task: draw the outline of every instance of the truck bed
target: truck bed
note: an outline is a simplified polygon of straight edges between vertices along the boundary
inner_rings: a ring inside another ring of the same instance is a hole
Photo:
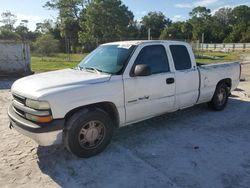
[[[200,77],[200,96],[198,102],[198,103],[207,102],[206,100],[211,99],[213,96],[216,86],[217,85],[219,81],[227,79],[230,83],[231,87],[231,91],[235,89],[236,89],[237,86],[239,82],[240,70],[240,62],[222,62],[224,63],[205,64],[197,63]]]

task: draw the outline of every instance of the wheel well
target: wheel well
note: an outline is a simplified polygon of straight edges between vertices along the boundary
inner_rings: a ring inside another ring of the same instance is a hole
[[[75,113],[80,110],[81,110],[85,108],[97,108],[101,109],[107,113],[108,113],[110,117],[113,122],[115,127],[119,127],[119,114],[115,105],[111,102],[99,102],[101,103],[97,103],[84,106],[78,107],[72,110],[66,114],[65,119],[66,121]]]
[[[225,78],[227,79],[220,80],[217,85],[217,86],[222,83],[224,83],[228,86],[229,90],[230,91],[232,84],[232,82],[230,78]]]

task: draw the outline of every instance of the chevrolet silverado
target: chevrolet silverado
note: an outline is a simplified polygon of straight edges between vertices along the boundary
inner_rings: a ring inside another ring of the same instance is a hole
[[[78,66],[74,68],[32,75],[18,80],[13,84],[12,89],[13,100],[8,110],[10,121],[10,127],[14,127],[17,131],[33,139],[41,146],[47,146],[62,143],[66,146],[68,150],[79,157],[88,157],[98,154],[106,148],[111,140],[114,128],[121,127],[166,113],[172,112],[206,102],[210,108],[218,111],[224,109],[227,104],[230,92],[236,88],[239,83],[240,73],[240,62],[227,62],[207,65],[197,64],[190,45],[184,42],[170,41],[121,41],[101,45],[80,62]]]

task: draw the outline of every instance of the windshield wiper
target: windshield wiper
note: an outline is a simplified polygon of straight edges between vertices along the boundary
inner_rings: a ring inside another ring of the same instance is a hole
[[[83,68],[79,66],[75,67],[73,67],[70,69],[77,70],[82,70]]]
[[[94,72],[99,74],[102,73],[112,74],[113,73],[103,71],[103,70],[95,68],[96,67],[83,67],[79,66],[75,68],[82,71],[83,70],[85,70],[90,72]]]
[[[85,70],[90,70],[94,71],[99,74],[104,71],[101,70],[93,67],[84,67]]]

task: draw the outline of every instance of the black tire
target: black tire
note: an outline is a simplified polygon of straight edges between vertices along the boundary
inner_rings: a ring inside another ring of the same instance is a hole
[[[70,152],[77,156],[81,158],[87,158],[98,154],[104,150],[109,144],[112,138],[113,132],[113,123],[108,114],[104,111],[100,109],[96,108],[90,109],[84,109],[75,113],[67,122],[66,127],[65,137],[64,142],[65,140],[65,145]]]
[[[215,92],[212,99],[208,104],[208,106],[212,109],[216,111],[220,111],[223,110],[226,106],[228,102],[229,93],[229,89],[227,85],[226,84],[222,82],[223,83],[219,83],[216,88]]]

